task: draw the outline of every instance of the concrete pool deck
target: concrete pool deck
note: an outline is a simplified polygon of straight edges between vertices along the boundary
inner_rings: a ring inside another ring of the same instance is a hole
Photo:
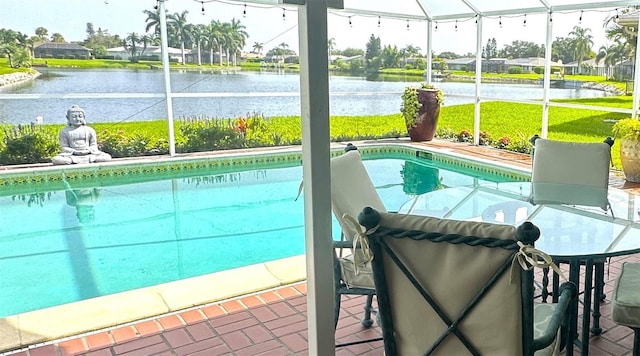
[[[276,355],[306,353],[306,284],[295,284],[305,279],[305,263],[303,255],[288,259],[271,262],[118,294],[12,316],[0,320],[0,353],[16,350],[10,353],[23,356],[84,354],[91,355],[192,354],[215,355],[219,354],[252,355],[264,352]],[[530,169],[530,156],[484,147],[480,147],[443,141],[433,141],[412,146],[462,155],[474,159],[520,169]],[[338,339],[349,339],[353,333],[367,339],[379,334],[378,328],[362,329],[358,323],[362,302],[356,297],[342,304],[348,311],[339,325]],[[633,333],[603,320],[603,326],[609,325],[616,332],[612,341],[602,336],[597,339],[607,339],[599,349],[606,355],[623,355],[630,350],[629,336]],[[341,349],[338,353],[348,355],[382,355],[381,342]],[[640,184],[626,183],[617,172],[611,172],[611,187],[636,194],[640,193]],[[410,144],[405,140],[383,140],[359,144]],[[619,259],[612,263],[612,273],[608,281],[615,277]],[[627,260],[640,260],[637,256],[630,256]],[[199,333],[210,333],[209,338]]]

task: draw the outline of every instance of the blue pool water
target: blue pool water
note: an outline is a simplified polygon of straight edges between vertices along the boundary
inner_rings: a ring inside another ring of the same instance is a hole
[[[303,199],[295,200],[302,173],[301,166],[183,177],[122,185],[100,185],[75,189],[69,185],[66,190],[47,189],[39,186],[35,192],[10,194],[5,188],[0,198],[0,317],[229,269],[291,256],[304,254]],[[365,164],[388,210],[396,210],[414,195],[435,189],[438,184],[447,186],[468,185],[480,180],[503,181],[504,177],[471,175],[435,166],[431,162],[416,158],[366,160]],[[334,220],[334,238],[339,238],[340,229]]]

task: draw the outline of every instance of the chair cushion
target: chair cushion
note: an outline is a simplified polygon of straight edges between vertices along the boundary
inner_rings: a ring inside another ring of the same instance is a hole
[[[358,215],[365,207],[369,206],[379,211],[386,211],[385,207],[374,186],[362,161],[360,154],[356,149],[345,153],[340,156],[331,159],[331,192],[332,210],[341,227],[343,233],[347,240],[352,241],[356,233],[360,233],[365,229],[361,227],[360,231],[354,230],[354,225],[347,224],[342,215],[347,214],[357,221]],[[355,273],[353,257],[349,260],[340,262],[343,273],[343,281],[348,285],[373,289],[374,285],[371,276],[371,264],[366,264],[358,267],[358,274]],[[352,252],[358,257],[356,261],[365,261],[366,257],[360,249]],[[351,277],[355,277],[358,281],[352,281]],[[359,276],[362,272],[366,275]]]
[[[531,179],[532,185],[532,194],[531,199],[534,204],[570,204],[601,207],[605,208],[609,205],[607,197],[609,176],[609,166],[611,158],[611,147],[605,143],[566,142],[544,139],[536,139]]]
[[[365,207],[369,206],[379,211],[386,211],[385,207],[374,186],[362,161],[360,154],[357,150],[353,150],[331,159],[330,163],[331,167],[331,191],[332,209],[347,239],[351,241],[357,231],[354,231],[351,225],[346,224],[342,218],[345,213],[357,220],[358,215]]]
[[[625,262],[623,266],[614,288],[611,304],[611,315],[613,322],[634,328],[640,328],[640,263],[631,263]]]
[[[415,275],[419,283],[425,287],[450,316],[457,316],[465,307],[472,296],[479,291],[502,263],[511,259],[511,252],[500,249],[484,248],[453,244],[390,238],[385,240]],[[515,274],[511,281],[510,274],[506,273],[460,325],[461,331],[468,336],[477,348],[491,355],[515,355],[522,352],[520,274]],[[422,354],[428,345],[445,330],[446,326],[414,287],[385,254],[384,260],[387,289],[390,299],[398,351],[401,355]],[[382,213],[380,225],[393,228],[506,239],[514,239],[516,227],[509,225],[452,220],[410,215]],[[438,348],[439,354],[468,354],[467,350],[454,335],[446,338]],[[505,325],[504,329],[491,328],[487,325]],[[428,324],[424,320],[434,320]],[[440,273],[429,273],[436,270]]]
[[[358,288],[373,289],[375,288],[372,270],[371,266],[371,262],[367,262],[365,265],[358,268],[358,273],[356,273],[353,259],[353,255],[349,255],[349,256],[338,258],[341,268],[343,281],[346,284],[347,288]]]
[[[553,314],[556,310],[557,304],[549,303],[536,303],[534,306],[534,338],[541,337],[545,332]],[[535,356],[556,355],[560,354],[561,338],[559,329],[558,334],[552,343],[546,348],[536,351]]]

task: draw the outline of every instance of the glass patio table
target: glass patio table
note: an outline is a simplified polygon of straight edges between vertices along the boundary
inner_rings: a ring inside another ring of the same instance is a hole
[[[525,221],[530,221],[540,228],[541,234],[534,246],[550,255],[556,264],[568,264],[569,274],[568,279],[581,287],[583,308],[582,333],[576,340],[583,356],[589,354],[589,331],[598,336],[602,331],[599,324],[600,312],[600,303],[603,299],[604,267],[607,258],[640,252],[640,196],[633,195],[617,189],[610,189],[608,194],[612,207],[613,214],[597,207],[575,206],[556,204],[542,204],[534,205],[529,202],[531,182],[479,183],[475,185],[441,189],[415,196],[400,207],[398,213],[432,216],[450,219],[484,221],[519,225]],[[559,191],[582,195],[589,194],[579,187],[565,185],[554,187]],[[544,272],[541,296],[545,302],[549,295],[556,298],[548,289],[549,279]],[[559,283],[559,277],[554,273],[552,284],[554,291]],[[576,314],[570,329],[576,332],[578,319]],[[585,266],[583,284],[580,283],[581,266]]]

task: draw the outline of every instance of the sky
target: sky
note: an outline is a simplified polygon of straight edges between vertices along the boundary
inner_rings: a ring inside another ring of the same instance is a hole
[[[86,24],[91,21],[96,29],[100,28],[123,37],[132,32],[144,35],[146,24],[144,10],[153,10],[156,0],[0,0],[0,27],[14,30],[34,36],[36,27],[45,27],[50,34],[61,33],[67,41],[80,41],[86,38]],[[270,7],[263,5],[238,3],[204,0],[167,0],[165,4],[169,13],[188,11],[187,20],[192,23],[209,23],[213,20],[228,22],[235,18],[240,20],[249,35],[245,51],[251,51],[255,42],[263,43],[265,52],[283,43],[287,44],[288,48],[298,52],[297,11],[292,7]],[[331,11],[328,17],[328,37],[334,39],[335,49],[356,48],[364,49],[371,35],[379,37],[382,45],[395,45],[401,48],[411,45],[420,48],[422,53],[426,53],[426,22],[409,21],[382,17],[378,26],[378,17]],[[496,38],[498,50],[516,40],[533,42],[540,45],[545,43],[546,15],[528,15],[526,19],[522,16],[483,19],[483,37],[481,42],[484,46],[490,38]],[[466,20],[439,22],[433,34],[432,50],[437,54],[447,51],[459,54],[476,53],[476,20],[471,18]],[[582,12],[554,13],[552,38],[567,37],[575,25],[590,29],[594,40],[594,51],[609,43],[604,36],[603,22],[606,17],[615,15],[617,9],[601,9]]]

